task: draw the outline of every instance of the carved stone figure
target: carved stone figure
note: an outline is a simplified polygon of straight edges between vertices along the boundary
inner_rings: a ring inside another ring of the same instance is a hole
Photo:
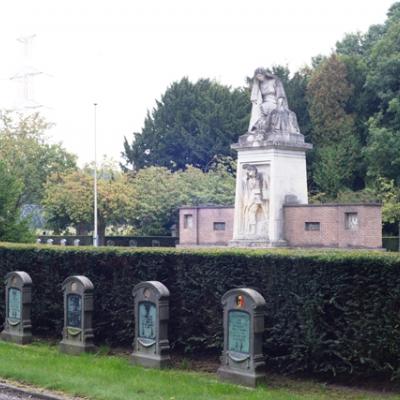
[[[299,134],[300,132],[297,120],[295,113],[289,110],[287,99],[282,83],[278,77],[268,72],[262,68],[256,68],[254,75],[251,94],[251,100],[253,104],[249,128],[249,132],[253,132],[264,136],[275,133],[284,133]]]
[[[267,231],[268,215],[268,185],[266,180],[259,172],[256,166],[252,165],[244,165],[243,168],[247,170],[243,182],[242,192],[243,194],[243,203],[242,214],[243,218],[242,223],[242,232],[247,235],[256,236],[266,232]]]

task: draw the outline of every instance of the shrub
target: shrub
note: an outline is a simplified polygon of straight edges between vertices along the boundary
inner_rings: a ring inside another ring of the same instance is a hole
[[[265,350],[268,368],[277,372],[304,373],[360,377],[377,376],[397,378],[400,367],[400,255],[361,251],[227,250],[181,250],[173,249],[61,248],[42,246],[1,244],[0,249],[0,276],[14,270],[23,270],[29,273],[34,281],[32,318],[35,334],[60,337],[63,316],[61,284],[66,277],[73,274],[86,274],[95,284],[95,306],[94,323],[97,342],[117,346],[130,345],[133,339],[133,301],[131,292],[134,285],[143,280],[160,280],[171,290],[170,340],[173,347],[191,354],[208,351],[216,353],[220,351],[222,339],[222,309],[220,300],[224,292],[234,287],[254,287],[263,294],[267,302],[265,340]],[[4,301],[0,307],[0,317],[4,320]],[[4,299],[4,288],[0,287],[0,296]]]

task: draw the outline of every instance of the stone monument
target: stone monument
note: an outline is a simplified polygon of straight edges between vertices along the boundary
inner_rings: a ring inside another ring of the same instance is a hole
[[[72,354],[79,354],[83,352],[95,351],[95,347],[93,343],[94,336],[92,326],[93,302],[93,293],[94,287],[91,281],[86,276],[70,276],[63,282],[62,286],[64,294],[64,319],[63,338],[59,346],[61,352]]]
[[[1,339],[21,344],[26,344],[32,342],[31,325],[32,279],[26,272],[20,271],[15,271],[6,275],[5,279],[6,291],[6,314],[4,330],[0,334]]]
[[[265,364],[262,347],[263,343],[265,301],[262,295],[253,289],[247,288],[240,288],[227,291],[222,298],[223,311],[224,345],[221,360],[221,365],[217,372],[220,379],[247,386],[254,387],[265,378]]]
[[[230,146],[238,152],[233,240],[229,244],[235,247],[277,247],[286,245],[283,235],[283,207],[286,198],[290,198],[298,203],[308,204],[306,165],[305,152],[313,146],[304,142],[304,137],[300,132],[295,113],[290,110],[282,83],[279,78],[259,67],[255,72],[252,85],[251,100],[253,104],[248,132],[240,137],[238,143]]]
[[[169,289],[159,281],[146,281],[136,285],[133,290],[135,313],[135,337],[133,345],[134,349],[130,359],[132,363],[152,368],[162,368],[169,365],[170,359],[169,351],[170,349],[168,337],[169,305]]]

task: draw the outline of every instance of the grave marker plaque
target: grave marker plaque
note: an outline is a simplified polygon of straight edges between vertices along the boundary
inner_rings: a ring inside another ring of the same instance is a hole
[[[20,344],[26,344],[32,342],[31,324],[32,280],[26,272],[20,271],[15,271],[6,275],[5,281],[6,289],[6,316],[4,329],[0,336],[4,340],[11,341]]]
[[[262,347],[264,327],[264,317],[265,301],[262,295],[253,289],[245,288],[233,289],[225,293],[222,299],[222,303],[224,311],[223,319],[224,333],[224,346],[221,361],[221,365],[217,372],[220,379],[247,386],[254,387],[265,378],[265,363],[262,351]]]
[[[148,281],[140,283],[134,287],[133,292],[135,307],[135,337],[133,345],[134,349],[130,359],[132,363],[141,365],[145,367],[158,368],[162,368],[168,365],[170,361],[169,350],[170,348],[168,338],[169,302],[169,290],[161,282],[155,281]]]
[[[71,276],[64,281],[62,286],[64,294],[64,319],[63,338],[59,346],[61,352],[72,354],[79,354],[83,352],[95,351],[95,347],[93,343],[92,315],[93,311],[93,284],[86,276]]]

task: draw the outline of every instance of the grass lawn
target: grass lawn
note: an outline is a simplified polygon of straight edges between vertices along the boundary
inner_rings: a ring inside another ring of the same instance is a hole
[[[114,356],[93,355],[71,356],[59,353],[56,347],[41,343],[23,346],[0,342],[0,377],[30,384],[50,390],[57,390],[74,395],[84,396],[91,399],[112,400],[210,400],[214,399],[235,400],[291,400],[304,399],[311,400],[384,399],[389,400],[400,399],[400,395],[392,395],[349,389],[336,389],[320,384],[307,381],[273,378],[269,383],[254,390],[218,382],[214,374],[198,373],[172,369],[160,371],[131,366],[126,358]]]

